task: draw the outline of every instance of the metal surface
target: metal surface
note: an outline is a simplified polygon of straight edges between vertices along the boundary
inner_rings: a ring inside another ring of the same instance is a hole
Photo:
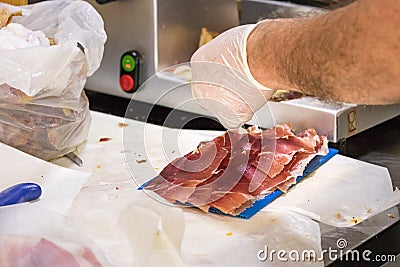
[[[295,129],[301,129],[310,127],[314,128],[320,133],[327,134],[328,140],[332,142],[338,142],[342,139],[348,138],[354,135],[390,119],[400,115],[400,104],[390,105],[358,105],[334,102],[322,99],[311,97],[305,97],[303,98],[280,102],[270,102],[269,107],[273,115],[275,124],[281,124],[290,122]],[[263,127],[271,127],[274,125],[267,125],[272,121],[263,119]],[[259,118],[262,118],[262,113],[268,112],[264,109],[257,113]],[[298,114],[295,116],[292,114]]]
[[[67,153],[65,156],[71,160],[73,162],[80,167],[84,166],[83,165],[83,163],[82,159],[81,159],[73,152],[69,152],[71,153]]]
[[[260,0],[241,0],[241,14],[240,23],[243,24],[254,23],[266,19],[286,18],[303,17],[309,17],[324,13],[326,10],[321,8],[302,5],[297,4],[293,3],[280,1]]]
[[[343,248],[343,252],[350,250],[358,251],[359,257],[352,258],[348,257],[346,261],[346,256],[341,260],[352,264],[363,261],[362,256],[363,249],[359,247],[378,234],[399,222],[400,206],[396,206],[392,208],[372,217],[353,227],[341,228],[334,227],[320,223],[321,231],[321,235],[322,249],[328,251],[331,249],[339,250],[337,243],[340,239],[346,240],[347,246]],[[388,255],[395,255],[399,253],[399,251],[395,251],[391,249],[389,243],[386,250],[383,254]],[[336,260],[325,256],[324,261],[325,265],[332,264]],[[371,252],[378,254],[378,251],[373,251],[374,249],[370,247]],[[390,218],[387,214],[393,214],[395,218]],[[339,262],[340,262],[340,259],[335,259]],[[378,262],[374,264],[380,265]]]
[[[102,5],[98,4],[93,0],[88,0],[102,16],[108,37],[102,63],[100,67],[93,76],[87,80],[86,89],[131,99],[132,94],[123,92],[119,86],[120,57],[125,51],[136,50],[143,55],[143,62],[140,80],[144,81],[163,68],[179,63],[190,61],[190,57],[197,48],[202,27],[206,27],[210,30],[220,32],[239,24],[239,18],[236,0],[171,0],[167,1],[161,0],[129,0],[112,2]],[[155,86],[145,93],[151,95],[154,92],[163,92],[164,88]]]
[[[400,205],[396,206],[373,217],[353,227],[347,228],[336,228],[325,225],[321,225],[322,240],[322,248],[326,249],[330,248],[337,249],[336,243],[339,238],[343,238],[347,241],[348,245],[345,249],[355,249],[361,253],[367,249],[372,251],[371,256],[380,254],[385,255],[398,255],[400,252],[400,225]],[[392,181],[394,187],[400,187],[400,116],[397,117],[370,129],[360,134],[349,138],[341,143],[344,150],[343,154],[357,159],[388,168]],[[369,262],[361,261],[339,261],[333,262],[326,257],[325,263],[334,266],[366,266],[380,266],[385,262]],[[394,218],[390,216],[387,214],[393,214]]]
[[[104,5],[93,4],[103,17],[108,35],[104,57],[100,68],[93,77],[89,78],[85,88],[94,91],[126,98],[134,97],[134,100],[207,116],[212,115],[192,102],[191,88],[190,84],[186,84],[172,75],[173,69],[163,68],[189,60],[191,55],[196,49],[199,37],[200,27],[205,26],[214,31],[222,31],[238,23],[236,0],[221,0],[217,1],[207,0],[198,1],[192,0],[154,1],[144,0],[115,1]],[[296,128],[314,127],[321,133],[327,134],[330,141],[337,142],[343,138],[347,138],[400,114],[400,105],[384,106],[360,106],[338,103],[326,103],[320,100],[311,98],[305,98],[278,103],[271,103],[256,113],[259,126],[266,128],[272,127],[274,123],[285,123],[289,122]],[[242,0],[241,5],[241,17],[242,23],[253,23],[259,19],[282,17],[312,16],[325,12],[323,9],[284,2],[261,0]],[[141,80],[152,77],[142,84],[139,91],[133,95],[123,92],[119,87],[119,63],[120,55],[126,51],[134,49],[142,53],[143,57],[142,75]],[[163,70],[152,76],[156,71]],[[299,114],[295,118],[292,114]]]

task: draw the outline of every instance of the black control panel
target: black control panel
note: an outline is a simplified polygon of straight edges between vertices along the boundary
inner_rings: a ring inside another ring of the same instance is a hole
[[[140,84],[139,76],[140,72],[141,60],[141,56],[139,52],[133,50],[124,53],[121,57],[120,62],[120,80],[119,78],[120,88],[127,93],[132,93],[136,91]]]

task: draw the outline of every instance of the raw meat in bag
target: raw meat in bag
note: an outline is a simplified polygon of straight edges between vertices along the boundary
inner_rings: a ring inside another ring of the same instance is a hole
[[[16,7],[5,4],[0,5],[1,9],[7,9],[11,14],[22,10],[22,16],[12,17],[11,23],[0,29],[0,141],[30,154],[46,160],[56,158],[74,150],[77,146],[86,140],[91,120],[89,110],[88,100],[83,90],[87,78],[99,67],[103,54],[106,35],[102,18],[90,4],[84,1],[70,1],[48,1],[21,7]]]

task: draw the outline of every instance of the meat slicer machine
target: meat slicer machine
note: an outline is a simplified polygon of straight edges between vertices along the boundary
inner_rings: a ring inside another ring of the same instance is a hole
[[[256,0],[168,0],[122,0],[107,2],[107,0],[88,0],[103,17],[108,38],[102,63],[98,71],[87,80],[86,89],[128,100],[132,99],[136,102],[164,107],[193,114],[211,116],[208,112],[198,107],[191,97],[190,84],[179,75],[179,70],[188,71],[185,65],[178,65],[189,61],[192,54],[198,47],[201,30],[204,27],[213,32],[220,32],[240,24],[255,23],[261,19],[317,15],[326,11],[326,9],[280,1]],[[282,102],[270,102],[257,113],[258,123],[261,127],[268,128],[274,124],[290,122],[295,129],[312,127],[321,133],[326,133],[330,142],[338,142],[383,122],[400,114],[400,105],[378,106],[366,106],[332,102],[310,97],[281,101]],[[140,105],[130,105],[130,110],[139,109]]]

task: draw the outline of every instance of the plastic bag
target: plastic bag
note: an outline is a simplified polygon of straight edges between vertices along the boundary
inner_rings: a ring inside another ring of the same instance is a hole
[[[40,267],[51,266],[88,267],[100,266],[109,267],[114,266],[110,261],[104,251],[102,251],[83,233],[76,229],[70,218],[61,214],[42,209],[30,204],[23,204],[0,208],[0,215],[2,219],[0,223],[0,245],[2,249],[0,253],[0,266],[6,267],[11,266],[31,267],[36,266]]]
[[[43,32],[46,37],[54,39],[56,45],[42,46],[17,47],[13,49],[0,49],[0,141],[40,158],[47,160],[64,155],[86,140],[91,120],[89,110],[88,100],[83,91],[86,79],[96,71],[102,59],[106,37],[102,18],[90,4],[84,1],[73,1],[48,1],[21,7],[17,7],[1,4],[0,7],[7,7],[12,11],[22,10],[22,16],[13,18],[12,23],[20,24],[33,32],[27,34],[28,38],[37,31]]]

